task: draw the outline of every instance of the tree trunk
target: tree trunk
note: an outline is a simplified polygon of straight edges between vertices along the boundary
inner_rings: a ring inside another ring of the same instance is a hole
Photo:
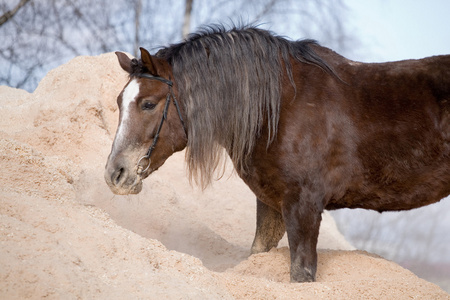
[[[140,17],[142,9],[142,0],[137,0],[135,6],[135,34],[133,51],[134,51],[133,55],[136,57],[137,57],[140,44],[139,32],[140,26]]]
[[[186,0],[185,9],[184,20],[182,30],[182,36],[184,40],[187,37],[190,32],[191,19],[191,15],[193,4],[193,0]]]

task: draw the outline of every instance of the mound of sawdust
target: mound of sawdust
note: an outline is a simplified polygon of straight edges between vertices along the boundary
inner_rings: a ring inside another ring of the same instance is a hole
[[[80,57],[48,73],[33,94],[7,87],[0,87],[0,158],[2,170],[0,174],[0,299],[40,298],[125,299],[215,299],[219,298],[256,299],[344,299],[397,298],[450,299],[449,295],[435,285],[420,279],[410,272],[387,260],[359,251],[353,251],[337,230],[331,217],[325,213],[319,240],[320,249],[317,283],[289,284],[289,256],[285,237],[276,250],[248,257],[255,228],[255,199],[247,187],[228,169],[222,179],[204,192],[190,186],[185,175],[183,153],[176,154],[159,170],[146,180],[142,194],[135,196],[114,196],[103,181],[103,170],[111,145],[118,117],[115,99],[128,79],[117,63],[114,53],[95,57]]]

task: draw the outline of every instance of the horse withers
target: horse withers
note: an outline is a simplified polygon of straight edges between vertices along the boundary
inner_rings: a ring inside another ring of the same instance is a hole
[[[192,177],[203,186],[208,185],[225,152],[230,156],[236,171],[257,197],[257,228],[251,251],[256,254],[274,248],[287,230],[291,259],[291,282],[314,281],[317,267],[316,246],[323,209],[364,208],[381,212],[411,209],[437,202],[450,194],[450,56],[438,56],[417,60],[372,64],[353,62],[310,40],[292,42],[264,30],[248,27],[226,30],[220,27],[210,27],[179,43],[162,49],[153,56],[141,48],[141,60],[131,59],[123,53],[117,53],[120,65],[131,77],[117,100],[120,111],[119,124],[106,167],[105,180],[115,194],[134,194],[140,192],[143,179],[159,168],[170,155],[186,148],[186,161]]]

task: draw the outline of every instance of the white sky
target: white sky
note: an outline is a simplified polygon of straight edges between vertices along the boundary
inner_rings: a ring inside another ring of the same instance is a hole
[[[387,61],[414,58],[422,58],[428,56],[443,54],[450,54],[450,0],[372,0],[368,1],[356,0],[344,0],[349,9],[349,27],[355,29],[355,34],[362,42],[360,51],[353,57],[348,57],[351,59],[365,61]]]

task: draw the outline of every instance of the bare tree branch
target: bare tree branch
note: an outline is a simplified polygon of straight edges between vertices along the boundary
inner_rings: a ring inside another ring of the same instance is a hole
[[[263,16],[268,14],[274,7],[279,1],[277,0],[270,0],[269,2],[265,4],[263,8],[254,19],[256,21],[262,18]]]
[[[8,11],[1,16],[0,17],[0,26],[1,26],[13,17],[19,10],[21,8],[31,0],[21,0],[13,9]]]
[[[300,4],[294,0],[253,0],[245,1],[231,0],[205,1],[183,0],[151,1],[134,0],[129,2],[101,0],[96,1],[82,0],[62,0],[42,1],[22,0],[12,9],[11,0],[0,0],[1,12],[9,10],[11,15],[16,12],[18,6],[25,5],[13,19],[3,25],[0,35],[0,83],[33,90],[41,77],[49,70],[77,55],[92,55],[119,50],[129,52],[137,56],[139,46],[152,50],[164,45],[176,42],[189,34],[193,27],[208,23],[235,22],[244,24],[256,21],[280,34],[296,38],[305,37],[312,37],[339,51],[344,49],[336,47],[336,43],[340,38],[345,39],[347,35],[343,26],[342,0],[302,0]],[[247,20],[236,18],[247,15]],[[286,8],[291,17],[286,18]]]

